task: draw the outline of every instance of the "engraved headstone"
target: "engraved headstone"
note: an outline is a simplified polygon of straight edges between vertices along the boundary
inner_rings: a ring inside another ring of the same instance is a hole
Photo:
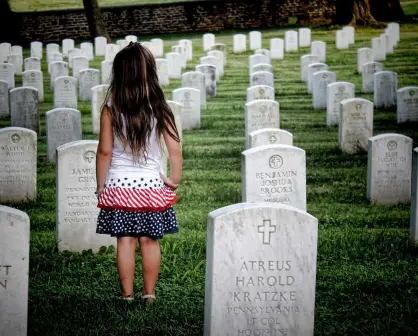
[[[261,32],[257,31],[252,31],[249,33],[250,49],[250,50],[254,50],[259,49],[262,47],[262,36]]]
[[[374,91],[374,74],[378,72],[383,71],[383,67],[382,63],[376,62],[371,62],[363,65],[362,76],[362,91],[365,93],[373,93]]]
[[[396,106],[396,102],[398,85],[397,73],[390,71],[381,71],[374,74],[374,104],[375,108],[390,108]]]
[[[374,61],[373,56],[373,50],[370,48],[359,48],[357,54],[357,69],[358,73],[362,73],[363,69],[363,66],[366,64]]]
[[[271,54],[270,50],[266,49],[258,49],[256,50],[255,50],[254,54],[259,55],[265,55],[268,59],[268,64],[271,64]]]
[[[200,127],[201,118],[200,107],[200,91],[196,89],[190,88],[180,88],[172,91],[173,98],[172,100],[181,104],[182,106],[182,130],[186,130],[197,129]]]
[[[313,93],[313,74],[319,71],[327,71],[328,69],[328,65],[323,63],[312,63],[308,65],[308,83],[307,87],[308,93]]]
[[[209,51],[215,43],[215,35],[211,33],[207,33],[202,36],[203,41],[203,50],[205,51]]]
[[[311,45],[311,49],[310,53],[319,57],[319,62],[325,62],[326,58],[326,43],[323,41],[313,41]]]
[[[58,53],[60,52],[60,48],[59,44],[55,43],[48,43],[50,44],[46,44],[46,53],[49,54],[47,53],[52,53],[56,52]]]
[[[246,34],[235,34],[233,37],[233,53],[238,53],[245,52],[247,48]]]
[[[27,336],[28,308],[29,245],[30,243],[30,220],[27,214],[19,210],[13,208],[0,205],[0,225],[2,234],[0,236],[0,335],[23,336]]]
[[[17,75],[21,75],[23,71],[23,60],[22,55],[16,54],[9,54],[7,57],[7,63],[12,64],[14,67],[16,76]]]
[[[279,203],[295,207],[306,212],[306,155],[304,150],[297,147],[286,145],[265,145],[248,149],[242,153],[242,196],[243,202],[268,202]]]
[[[176,79],[177,79],[181,78],[182,66],[182,55],[178,53],[175,53],[171,52],[166,54],[166,58],[168,63],[168,74],[169,78]]]
[[[69,67],[72,68],[73,68],[73,59],[76,57],[84,56],[81,50],[82,49],[77,48],[73,48],[68,51],[68,59]]]
[[[35,57],[41,59],[42,59],[43,50],[43,46],[42,42],[36,41],[32,42],[31,41],[30,48],[30,55],[31,57]]]
[[[94,58],[94,48],[92,43],[90,42],[84,42],[80,44],[80,48],[82,52],[83,56],[87,57],[89,60],[93,60]]]
[[[269,86],[274,88],[274,75],[270,72],[263,71],[259,71],[259,72],[252,73],[251,77],[250,86],[263,85]]]
[[[337,30],[336,33],[336,49],[348,49],[349,45],[349,39],[346,32],[343,30]]]
[[[19,202],[29,200],[34,200],[36,197],[36,177],[37,155],[37,136],[35,132],[26,128],[16,127],[7,127],[0,129],[0,203],[11,202]]]
[[[258,64],[271,64],[271,63],[268,57],[264,55],[260,54],[256,54],[258,55],[250,55],[249,58],[249,72],[251,75],[253,67]]]
[[[313,109],[325,109],[327,106],[327,89],[328,85],[336,81],[336,75],[334,72],[326,71],[320,71],[313,74]]]
[[[397,90],[397,123],[412,122],[418,122],[418,86],[408,86]]]
[[[249,148],[257,147],[258,146],[278,144],[279,145],[288,145],[293,146],[293,136],[290,132],[276,128],[263,128],[265,129],[260,129],[256,131],[251,132],[249,135]]]
[[[373,103],[367,100],[359,98],[344,99],[340,104],[339,145],[342,151],[349,154],[355,153],[363,151],[367,151],[368,145],[368,139],[373,136]]]
[[[103,36],[96,36],[94,40],[94,44],[95,56],[105,56],[107,42],[107,38]]]
[[[55,79],[54,88],[54,108],[64,107],[77,109],[77,79],[73,77],[66,76],[62,76]]]
[[[302,82],[303,80],[306,84],[308,81],[308,65],[315,63],[319,63],[319,57],[316,55],[309,54],[301,56],[300,60],[301,76]]]
[[[260,99],[273,100],[275,99],[275,93],[274,88],[269,86],[263,85],[256,85],[258,86],[254,86],[247,88],[247,97],[246,102],[248,103],[252,101]]]
[[[186,49],[186,59],[187,61],[191,61],[193,57],[193,44],[191,40],[187,39],[183,39],[179,41],[179,45]]]
[[[300,28],[299,31],[299,46],[302,47],[309,47],[311,44],[311,29],[307,28]]]
[[[284,57],[284,40],[280,38],[272,38],[274,39],[270,39],[270,53],[271,59],[283,59]]]
[[[318,220],[304,211],[281,204],[263,203],[243,203],[233,205],[213,211],[208,218],[206,281],[204,323],[204,336],[226,335],[249,336],[267,336],[314,335],[314,326],[316,268],[318,233]]]
[[[92,93],[91,108],[92,128],[92,132],[95,134],[99,134],[100,130],[100,119],[102,107],[106,99],[107,94],[109,87],[109,85],[105,84],[103,85],[98,85],[91,88]]]
[[[260,72],[258,71],[263,71],[273,73],[273,68],[271,64],[265,64],[261,63],[253,66],[251,73]]]
[[[409,203],[411,198],[411,175],[412,159],[413,139],[399,134],[387,133],[372,137],[368,141],[368,182],[367,195],[372,204],[392,204]]]
[[[260,129],[267,128],[280,128],[280,108],[279,103],[273,100],[259,99],[260,100],[255,100],[246,104],[245,115],[245,134],[246,148],[250,147],[249,146],[249,133]]]
[[[177,130],[179,134],[181,140],[182,138],[182,113],[183,115],[182,108],[182,104],[179,103],[171,100],[167,100],[167,102],[169,106],[172,111],[174,116],[177,129]]]
[[[80,71],[89,68],[89,61],[87,57],[83,56],[77,56],[73,58],[73,62],[72,73],[73,77],[78,79],[80,75]]]
[[[164,44],[163,40],[156,38],[155,39],[151,39],[151,42],[153,45],[154,56],[157,57],[163,57],[164,55]]]
[[[326,122],[328,126],[337,125],[339,124],[340,105],[341,101],[355,97],[355,88],[354,84],[347,82],[336,82],[328,85],[327,88],[327,120]]]
[[[158,58],[154,61],[156,61],[157,72],[159,83],[161,86],[169,85],[168,65],[168,61],[166,59],[160,58]]]
[[[101,84],[110,84],[111,77],[112,73],[112,69],[113,63],[112,61],[102,61],[101,64]]]
[[[220,77],[220,72],[221,74],[220,67],[221,67],[220,62],[218,58],[213,56],[206,56],[200,58],[200,64],[209,64],[214,66],[215,68],[216,80],[219,81]]]
[[[50,64],[50,86],[52,90],[54,88],[55,80],[56,78],[69,75],[69,67],[67,62],[54,62]]]
[[[21,87],[10,90],[10,106],[11,124],[12,126],[26,128],[35,132],[39,134],[40,129],[39,106],[39,102],[38,93],[37,89],[30,87]]]
[[[222,52],[224,57],[224,65],[228,64],[227,63],[227,48],[225,44],[223,43],[215,43],[211,48],[212,51],[217,50]]]
[[[63,60],[63,54],[58,52],[47,53],[48,70],[50,71],[50,64],[53,62],[62,62]]]
[[[172,53],[178,53],[180,56],[181,61],[180,61],[182,70],[183,69],[186,68],[187,64],[186,53],[186,49],[183,47],[179,45],[176,45],[172,46]]]
[[[293,52],[298,51],[298,35],[297,31],[291,30],[285,32],[285,48],[286,52]]]
[[[219,73],[220,77],[223,77],[224,73],[224,55],[222,51],[218,50],[212,50],[207,53],[207,56],[217,58],[218,62],[219,69]],[[201,64],[210,64],[212,63],[204,62]]]
[[[41,63],[40,59],[32,57],[31,57],[24,59],[24,69],[25,71],[34,70],[41,70]]]
[[[375,61],[379,61],[386,60],[386,40],[380,37],[375,37],[377,38],[373,38],[372,41],[371,47],[373,51],[373,58]]]
[[[216,67],[212,65],[208,64],[202,64],[204,65],[200,65],[196,66],[196,71],[203,73],[205,76],[205,85],[206,93],[207,97],[215,97],[216,95],[216,83],[217,85],[216,78]]]
[[[186,88],[187,87],[196,89],[200,91],[200,99],[201,109],[206,109],[206,95],[205,80],[205,76],[203,73],[196,71],[190,71],[192,72],[187,72],[182,75],[182,87]]]
[[[418,147],[414,149],[413,154],[412,178],[411,204],[410,219],[410,238],[416,243],[418,243]]]
[[[22,78],[22,85],[26,87],[32,87],[38,90],[38,94],[39,102],[43,102],[44,100],[43,74],[42,71],[36,70],[28,70],[23,73]]]
[[[0,63],[0,80],[3,80],[7,82],[8,83],[8,87],[9,89],[13,89],[15,86],[15,68],[13,64],[7,63]]]
[[[10,116],[9,109],[9,93],[8,84],[6,81],[2,80],[0,80],[0,117]]]
[[[10,43],[2,42],[4,43],[0,43],[0,63],[5,62],[7,61],[7,57],[10,53],[11,55],[11,45]]]
[[[57,148],[57,164],[56,169],[57,191],[56,226],[58,250],[62,251],[66,250],[75,252],[79,252],[90,249],[94,252],[98,252],[100,247],[114,245],[117,240],[113,237],[96,234],[96,230],[97,218],[99,210],[97,207],[97,199],[94,193],[96,189],[96,154],[98,141],[92,140],[82,140],[74,142],[68,143]]]
[[[352,26],[344,26],[343,29],[344,33],[345,32],[347,40],[348,40],[348,44],[354,44],[355,42],[355,28]]]
[[[78,79],[79,87],[79,97],[80,101],[90,101],[92,98],[92,88],[100,84],[100,74],[99,70],[88,68],[90,69],[85,69],[80,71],[79,74],[79,81]]]
[[[116,44],[107,44],[105,50],[105,61],[113,61],[113,60],[118,52],[120,51],[120,46]]]
[[[46,112],[46,126],[47,148],[47,159],[52,162],[56,162],[56,149],[60,146],[69,142],[81,140],[82,138],[82,134],[81,115],[79,111],[71,108],[58,108]]]

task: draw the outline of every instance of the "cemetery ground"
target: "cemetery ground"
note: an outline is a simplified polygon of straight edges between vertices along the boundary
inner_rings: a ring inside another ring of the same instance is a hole
[[[157,290],[158,304],[148,310],[116,300],[120,293],[114,248],[104,248],[96,255],[87,250],[83,253],[57,252],[55,236],[56,185],[55,165],[46,161],[45,112],[52,109],[53,96],[50,90],[46,66],[43,61],[45,100],[41,105],[41,132],[38,140],[37,201],[11,205],[28,213],[31,220],[29,295],[29,335],[121,335],[203,335],[203,324],[207,214],[217,208],[241,202],[241,152],[245,149],[244,120],[246,90],[249,85],[248,57],[252,52],[232,55],[232,33],[216,33],[216,41],[227,44],[228,52],[224,78],[217,84],[217,97],[208,99],[207,109],[202,111],[201,129],[183,132],[184,174],[178,193],[179,201],[175,207],[180,225],[180,234],[165,237],[161,242],[163,257]],[[315,335],[418,335],[418,248],[408,241],[410,205],[389,206],[368,204],[367,196],[367,153],[344,155],[338,147],[338,127],[326,127],[326,111],[312,109],[312,99],[300,77],[300,56],[309,53],[309,48],[300,48],[298,52],[285,54],[285,60],[271,60],[275,77],[276,100],[280,102],[281,128],[294,134],[294,145],[306,150],[308,212],[319,219],[318,263],[316,289]],[[356,96],[373,100],[373,94],[361,94],[361,75],[356,73],[357,48],[369,46],[371,38],[380,35],[384,29],[356,27],[356,45],[338,52],[335,48],[335,31],[313,29],[311,39],[327,41],[327,62],[330,71],[336,72],[337,80],[353,82],[356,86]],[[384,69],[398,72],[398,88],[418,84],[418,25],[402,25],[400,42],[394,52],[383,61]],[[396,121],[396,109],[374,111],[374,134],[398,133],[414,138],[414,148],[418,146],[418,125],[413,123],[398,125]],[[193,70],[203,53],[201,34],[191,35],[163,36],[166,53],[182,36],[193,39],[194,55],[186,70]],[[82,113],[83,139],[98,139],[97,135],[92,134],[90,103],[79,103],[78,108]],[[269,38],[284,36],[284,29],[263,31],[263,47],[268,48]],[[170,79],[170,85],[164,88],[167,99],[171,99],[171,91],[181,86],[180,80]],[[138,252],[136,290],[140,292],[142,287],[140,257]],[[100,70],[101,57],[96,57],[89,65]],[[2,118],[0,127],[10,126],[9,118]],[[21,76],[17,76],[16,88],[21,85]],[[26,47],[23,58],[30,54]],[[152,37],[144,36],[141,41]]]

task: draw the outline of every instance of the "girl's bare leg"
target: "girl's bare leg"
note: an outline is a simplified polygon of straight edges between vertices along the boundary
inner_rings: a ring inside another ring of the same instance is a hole
[[[117,264],[122,290],[122,296],[134,296],[134,287],[135,265],[135,251],[137,239],[133,237],[118,237],[117,242]]]
[[[143,295],[150,294],[155,294],[155,287],[158,276],[160,266],[161,258],[161,253],[159,244],[158,240],[154,240],[150,238],[146,237],[140,237],[139,240],[141,249],[142,259],[143,278],[144,280]]]

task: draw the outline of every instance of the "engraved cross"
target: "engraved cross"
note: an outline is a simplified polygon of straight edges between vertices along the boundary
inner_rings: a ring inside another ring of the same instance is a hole
[[[268,244],[269,246],[271,239],[271,233],[275,233],[276,231],[276,226],[271,224],[271,220],[263,220],[263,224],[262,225],[258,225],[258,232],[263,234],[263,244]]]
[[[16,143],[19,141],[19,136],[16,134],[14,134],[11,139],[12,139],[13,142]]]
[[[90,163],[91,163],[95,156],[93,152],[89,151],[90,152],[87,152],[84,154],[84,158]]]

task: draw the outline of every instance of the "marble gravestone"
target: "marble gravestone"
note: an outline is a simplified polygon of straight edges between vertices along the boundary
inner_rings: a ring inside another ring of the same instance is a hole
[[[368,172],[367,195],[372,204],[392,204],[409,203],[411,199],[411,173],[412,161],[413,139],[400,134],[386,133],[388,134],[382,134],[369,138],[368,143]]]
[[[251,71],[251,74],[262,71],[267,72],[273,73],[273,69],[272,65],[268,64],[265,64],[262,63],[254,65]]]
[[[52,52],[54,53],[49,53],[47,54],[48,70],[50,73],[50,64],[53,62],[63,62],[63,54],[58,52]]]
[[[65,250],[69,251],[78,252],[91,249],[95,253],[99,251],[100,247],[105,246],[115,245],[117,239],[109,236],[96,234],[96,228],[98,212],[96,195],[94,193],[96,189],[96,154],[98,141],[92,140],[82,140],[68,143],[57,148],[56,182],[57,188],[56,228],[58,249],[61,252]]]
[[[37,70],[41,71],[41,60],[37,58],[31,57],[24,59],[24,70],[26,71],[33,70]]]
[[[16,76],[17,75],[21,75],[23,71],[23,60],[22,55],[16,54],[11,54],[7,56],[7,63],[12,64],[14,67]]]
[[[43,76],[43,75],[42,71],[36,70],[27,70],[29,71],[25,71],[22,75],[22,85],[25,87],[32,87],[38,90],[38,96],[39,102],[43,102],[44,98]]]
[[[181,69],[185,69],[187,66],[186,53],[186,49],[183,47],[179,45],[174,45],[176,46],[172,46],[172,53],[176,53],[180,55],[180,63]]]
[[[386,40],[380,37],[375,37],[377,38],[373,38],[372,41],[371,47],[373,51],[373,58],[375,61],[379,61],[386,60]]]
[[[55,52],[59,53],[60,51],[60,45],[56,43],[48,43],[46,46],[46,53],[48,53],[46,54]]]
[[[259,49],[262,47],[262,36],[261,32],[257,31],[251,31],[249,34],[250,46],[250,50],[254,50]]]
[[[16,45],[15,45],[11,47],[11,54],[18,54],[22,56],[23,58],[23,50],[22,46]]]
[[[412,122],[418,122],[418,86],[408,86],[397,90],[397,123]],[[1,96],[0,99],[1,102]]]
[[[9,106],[9,93],[8,84],[5,80],[0,80],[0,117],[5,117],[10,115]]]
[[[39,106],[39,102],[38,93],[37,89],[30,87],[21,87],[10,90],[10,106],[11,126],[26,128],[35,132],[39,135],[40,127]]]
[[[54,108],[64,107],[77,109],[77,79],[73,77],[66,76],[62,76],[55,79],[54,88]]]
[[[355,28],[352,26],[344,26],[342,30],[344,31],[349,45],[355,43]]]
[[[178,53],[175,53],[171,52],[166,54],[166,58],[168,63],[168,74],[169,78],[174,79],[179,79],[181,78],[182,66],[182,55]]]
[[[29,200],[34,200],[36,196],[37,139],[37,134],[33,131],[25,128],[15,127],[5,127],[0,130],[0,203],[11,202],[19,202]]]
[[[216,82],[217,81],[219,81],[221,76],[220,77],[221,72],[220,69],[220,62],[217,57],[211,56],[200,57],[200,64],[209,64],[215,67]]]
[[[394,52],[392,43],[391,42],[391,36],[388,34],[381,34],[380,37],[383,41],[384,39],[384,43],[386,50],[385,48],[385,53],[388,54],[392,54]]]
[[[284,40],[280,38],[274,38],[270,39],[270,55],[271,59],[283,59],[284,57]]]
[[[334,83],[336,80],[336,75],[334,72],[326,71],[318,71],[313,74],[313,109],[325,109],[327,106],[327,89],[328,85]]]
[[[205,51],[209,51],[215,43],[215,35],[211,33],[207,33],[202,36],[203,41],[203,50]]]
[[[396,103],[398,84],[397,72],[387,71],[381,71],[374,74],[374,104],[375,108],[390,108],[396,106]]]
[[[249,148],[258,147],[258,146],[278,144],[279,145],[288,145],[293,146],[293,136],[290,132],[276,128],[266,128],[260,129],[249,133]]]
[[[257,49],[254,53],[254,54],[259,55],[263,55],[267,56],[268,60],[268,64],[271,64],[271,55],[270,50],[266,49]]]
[[[74,40],[72,39],[66,39],[62,40],[62,52],[64,56],[68,57],[69,50],[74,49],[75,45]]]
[[[197,65],[196,67],[196,71],[201,72],[205,75],[205,82],[206,96],[209,97],[215,97],[216,95],[216,83],[217,85],[216,76],[216,67],[212,65],[208,64],[204,64],[202,65]]]
[[[9,89],[13,89],[15,86],[15,68],[13,64],[7,63],[0,63],[0,80],[3,80],[7,82],[8,83],[8,87]]]
[[[246,102],[248,103],[258,99],[273,100],[275,99],[275,93],[274,88],[269,86],[263,85],[258,85],[247,88],[247,97]]]
[[[78,79],[79,87],[79,100],[82,101],[90,101],[92,98],[92,88],[99,85],[100,83],[100,74],[99,70],[90,68],[88,69],[84,69],[79,72],[79,81]]]
[[[52,90],[53,90],[55,83],[55,81],[58,77],[67,76],[69,75],[69,67],[67,62],[54,62],[50,64],[50,86]]]
[[[183,115],[182,108],[182,104],[179,103],[171,100],[167,100],[167,102],[174,116],[177,130],[179,134],[181,141],[182,139],[182,113]]]
[[[179,45],[186,49],[186,61],[191,61],[193,58],[193,43],[191,40],[187,39],[183,39],[179,41]]]
[[[196,89],[192,88],[180,88],[172,91],[174,101],[180,103],[182,106],[182,130],[189,130],[196,129],[200,128],[201,117],[200,108],[200,91]]]
[[[151,42],[153,46],[154,56],[157,57],[163,57],[164,53],[164,43],[162,39],[156,38],[155,39],[151,39]]]
[[[206,101],[205,75],[203,73],[196,71],[189,71],[191,72],[187,72],[182,75],[182,87],[185,88],[187,87],[196,89],[200,91],[200,99],[201,109],[206,109],[207,104]]]
[[[137,36],[133,35],[127,35],[126,37],[125,35],[125,39],[128,43],[131,42],[137,42]]]
[[[107,39],[106,37],[102,36],[96,36],[94,40],[94,46],[95,56],[105,56],[106,51]]]
[[[327,121],[326,119],[327,126],[338,125],[339,121],[340,103],[344,100],[356,97],[355,96],[355,88],[354,84],[347,82],[335,82],[327,85]]]
[[[358,73],[362,73],[363,71],[363,66],[366,64],[374,61],[373,56],[373,50],[370,48],[359,48],[357,52],[357,71]]]
[[[319,57],[316,55],[310,54],[305,55],[301,56],[300,60],[301,76],[302,82],[303,80],[306,84],[308,81],[308,66],[311,64],[315,63],[319,63]]]
[[[83,56],[77,56],[73,58],[73,61],[72,74],[74,78],[79,79],[80,73],[80,71],[84,70],[89,68],[89,61],[87,57]]]
[[[342,101],[340,104],[339,131],[339,145],[342,151],[346,153],[351,154],[363,151],[367,151],[368,147],[368,139],[373,136],[373,103],[367,100],[360,98],[351,98]]]
[[[245,134],[246,148],[249,148],[249,141],[248,137],[251,132],[261,129],[266,128],[280,128],[280,108],[279,103],[273,100],[259,99],[245,104]]]
[[[11,44],[6,42],[2,42],[4,43],[0,43],[0,63],[5,62],[7,61],[7,57],[11,52]]]
[[[294,52],[298,51],[298,35],[297,31],[291,30],[285,32],[285,51],[288,52]]]
[[[92,93],[91,104],[92,130],[93,134],[99,134],[100,130],[100,119],[102,107],[106,99],[107,93],[110,85],[104,84],[100,85],[98,85],[91,88]]]
[[[159,83],[160,86],[164,86],[169,85],[168,65],[168,61],[165,59],[161,58],[157,58],[155,61],[156,61],[157,72]]]
[[[102,61],[101,64],[101,84],[110,84],[110,82],[112,74],[112,70],[113,62],[111,61]]]
[[[311,44],[311,29],[307,28],[300,28],[299,31],[299,47],[309,47]]]
[[[69,67],[72,68],[73,68],[73,60],[75,57],[79,57],[83,56],[84,57],[83,53],[82,53],[81,49],[77,48],[73,48],[68,51],[68,59]]]
[[[217,58],[219,66],[219,69],[220,77],[223,77],[224,75],[224,56],[222,51],[218,50],[214,50],[210,51],[206,54],[210,57],[213,57]],[[208,62],[203,62],[203,64],[208,64]]]
[[[349,40],[347,34],[344,30],[337,30],[336,33],[336,49],[342,50],[340,49],[348,49],[349,45]]]
[[[326,58],[326,43],[323,41],[313,41],[311,45],[311,48],[310,53],[319,57],[319,62],[325,62]]]
[[[254,66],[260,64],[271,64],[271,63],[269,59],[266,55],[258,54],[257,55],[253,55],[249,56],[249,73],[251,74]]]
[[[245,52],[247,49],[247,39],[245,34],[235,34],[233,37],[233,53],[238,53]]]
[[[306,155],[304,150],[294,146],[273,144],[254,147],[242,152],[242,198],[243,202],[266,202],[279,203],[292,206],[301,210],[306,211]]]
[[[323,63],[313,63],[308,65],[308,82],[307,89],[308,93],[313,93],[313,74],[319,71],[327,71],[328,69],[328,65]]]
[[[42,42],[36,41],[30,43],[30,55],[31,57],[35,57],[41,59],[43,58],[43,46]]]
[[[113,63],[113,60],[118,52],[120,51],[120,46],[116,44],[108,44],[106,45],[105,54],[105,61],[112,61]]]
[[[223,53],[224,61],[223,59],[223,64],[226,65],[227,63],[227,48],[225,44],[223,43],[216,43],[211,47],[211,51],[220,51]]]
[[[81,113],[77,110],[69,108],[58,108],[46,112],[46,127],[47,149],[47,159],[51,162],[56,162],[56,149],[60,146],[69,142],[82,140],[82,136]]]
[[[297,335],[301,336],[314,335],[314,323],[316,275],[318,232],[318,220],[304,211],[287,205],[270,203],[242,203],[225,207],[211,212],[208,217],[204,323],[204,336],[290,336]]]
[[[88,58],[89,62],[90,60],[94,60],[94,47],[92,43],[90,42],[84,42],[80,44],[80,48],[81,50],[83,55]]]
[[[117,40],[116,43],[119,47],[120,51],[121,50],[127,46],[128,46],[129,43],[130,42],[125,39],[120,39],[122,40]]]
[[[10,207],[0,205],[0,225],[1,229],[0,244],[0,335],[23,336],[27,336],[28,314],[29,267],[30,226],[30,219],[26,213]]]
[[[410,217],[410,237],[414,243],[418,243],[418,147],[414,149],[413,154],[412,178],[411,206]]]
[[[271,87],[274,88],[274,75],[270,72],[264,71],[261,71],[254,73],[251,75],[250,86],[266,85]]]
[[[378,72],[383,71],[383,67],[382,63],[376,62],[371,62],[363,65],[362,78],[362,91],[365,93],[373,93],[374,91],[374,74]]]

